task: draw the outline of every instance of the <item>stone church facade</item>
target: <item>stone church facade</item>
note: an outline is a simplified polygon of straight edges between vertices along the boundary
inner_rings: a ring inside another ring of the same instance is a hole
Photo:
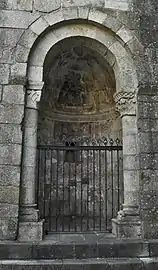
[[[45,237],[45,222],[40,213],[42,211],[37,202],[37,149],[39,145],[53,145],[54,139],[58,139],[65,135],[72,138],[86,138],[91,142],[106,139],[122,142],[122,149],[119,160],[121,168],[120,176],[122,183],[120,207],[116,208],[117,202],[112,205],[116,213],[109,217],[112,235],[119,239],[158,239],[158,233],[158,89],[158,66],[157,62],[158,50],[158,28],[157,19],[158,5],[156,0],[143,1],[139,0],[89,0],[85,1],[79,0],[70,1],[66,0],[1,0],[0,5],[0,241],[43,241]],[[93,189],[98,185],[100,189],[99,193],[104,204],[104,193],[95,174],[98,167],[94,167],[92,178],[96,179]],[[58,163],[57,157],[53,156],[47,163],[45,176],[49,167],[58,165],[52,165],[52,160]],[[89,188],[83,183],[83,194],[81,190],[80,204]],[[62,184],[62,170],[59,165],[59,185]],[[73,175],[77,175],[76,166],[71,165]],[[63,153],[61,160],[68,163],[68,158]],[[86,166],[77,167],[86,174]],[[103,175],[98,172],[98,179],[103,179]],[[118,160],[113,160],[114,166],[118,166]],[[57,195],[53,195],[59,199],[60,195],[57,190]],[[69,146],[75,146],[73,139]],[[84,161],[81,155],[81,165]],[[50,179],[46,180],[50,186]],[[90,212],[90,205],[86,207]],[[63,183],[62,188],[67,190]],[[105,200],[110,200],[110,195]],[[91,206],[95,202],[90,201]],[[97,163],[96,158],[92,161]]]

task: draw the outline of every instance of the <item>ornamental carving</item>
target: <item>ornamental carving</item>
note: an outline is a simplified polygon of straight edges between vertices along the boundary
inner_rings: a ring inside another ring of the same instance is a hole
[[[114,93],[114,97],[116,104],[116,110],[120,112],[121,115],[130,114],[135,114],[136,112],[136,93],[134,92],[128,92],[122,91],[120,92],[119,92],[115,94]]]
[[[37,104],[40,100],[41,96],[41,90],[27,90],[27,106],[31,108],[37,108]]]

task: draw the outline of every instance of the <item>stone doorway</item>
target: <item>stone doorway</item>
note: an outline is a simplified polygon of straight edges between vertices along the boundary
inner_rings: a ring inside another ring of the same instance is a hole
[[[39,106],[38,129],[38,146],[40,149],[44,146],[50,147],[53,145],[59,146],[63,136],[70,139],[69,143],[70,151],[65,151],[62,157],[62,164],[68,164],[61,167],[61,171],[54,167],[53,174],[60,174],[58,177],[62,183],[63,175],[63,168],[68,170],[67,175],[72,170],[74,171],[73,182],[78,176],[77,169],[81,171],[85,169],[84,162],[88,162],[90,151],[84,158],[81,151],[78,156],[73,150],[73,147],[80,138],[84,143],[88,139],[91,145],[96,144],[92,142],[103,142],[105,137],[110,146],[110,138],[113,142],[122,141],[122,125],[120,116],[116,111],[113,96],[116,90],[115,77],[112,69],[104,58],[105,48],[98,42],[89,38],[77,37],[73,37],[65,39],[57,44],[48,52],[44,65],[44,85]],[[51,221],[45,223],[45,230],[65,231],[67,226],[67,231],[83,231],[87,230],[87,220],[83,222],[82,214],[83,210],[81,206],[83,193],[82,188],[86,185],[87,191],[88,184],[80,185],[79,202],[75,205],[81,209],[77,215],[72,213],[73,202],[76,195],[76,189],[74,193],[74,197],[70,199],[70,193],[67,191],[67,200],[63,203],[68,206],[66,210],[67,216],[66,227],[61,222],[57,216],[60,211],[55,198],[54,207],[50,212],[50,199],[45,204],[45,197],[50,198],[50,188],[58,198],[58,204],[61,199],[59,189],[50,187],[50,181],[48,175],[50,171],[48,168],[50,159],[45,156],[45,161],[48,165],[43,168],[39,168],[41,177],[40,183],[47,182],[38,197],[38,209],[40,210],[41,218],[48,220],[47,215],[54,216],[55,220],[54,227],[50,225]],[[108,170],[107,181],[102,181],[103,185],[107,184],[108,195],[106,196],[100,184],[100,192],[98,198],[100,198],[100,193],[104,193],[102,201],[106,206],[104,208],[103,220],[104,226],[94,225],[95,209],[94,205],[96,201],[94,197],[89,204],[88,209],[92,208],[92,218],[89,222],[91,223],[89,230],[97,230],[112,231],[111,219],[117,216],[117,213],[123,201],[123,186],[122,151],[117,158],[111,159],[111,151],[107,161],[104,165]],[[97,177],[95,174],[95,170],[99,171],[99,147],[98,150],[98,164],[96,169],[92,169],[93,187],[93,198],[96,194],[95,187],[95,180],[97,183]],[[70,182],[69,180],[66,187],[62,185],[62,189],[70,191]],[[75,225],[71,226],[73,216],[75,220],[78,214],[79,218],[79,222],[74,221]],[[45,206],[41,205],[40,195],[43,198]],[[59,162],[59,158],[53,156],[53,152],[52,158]],[[119,173],[119,183],[113,180],[118,178]],[[80,161],[80,170],[76,161]],[[95,154],[91,148],[93,159]],[[46,196],[46,186],[49,186]],[[98,207],[98,213],[103,210]],[[104,150],[104,163],[105,161],[105,148]],[[63,146],[67,147],[67,141]],[[57,153],[60,155],[63,149]],[[101,170],[102,174],[106,170]],[[122,194],[120,195],[119,186]],[[110,166],[113,162],[113,168]],[[43,211],[42,207],[46,207]],[[43,155],[50,155],[46,153]],[[86,177],[79,177],[80,179]],[[88,200],[86,195],[86,201]]]

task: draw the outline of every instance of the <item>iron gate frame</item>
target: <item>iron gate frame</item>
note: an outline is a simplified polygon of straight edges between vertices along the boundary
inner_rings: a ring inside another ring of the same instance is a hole
[[[41,151],[44,152],[44,160],[45,166],[46,164],[46,155],[47,151],[51,151],[51,169],[50,173],[51,177],[50,184],[50,206],[51,204],[52,180],[52,157],[53,159],[52,151],[56,151],[57,155],[57,171],[56,198],[58,201],[58,176],[58,164],[59,160],[58,156],[61,150],[63,153],[63,155],[69,151],[73,153],[81,153],[80,157],[81,171],[81,180],[83,175],[83,151],[87,151],[87,154],[91,151],[93,152],[93,163],[94,161],[94,154],[97,150],[99,154],[99,163],[100,161],[100,155],[101,151],[104,151],[106,160],[105,161],[105,174],[104,172],[106,199],[107,200],[107,152],[111,153],[111,162],[113,165],[113,153],[116,152],[117,154],[117,161],[118,193],[118,200],[117,213],[121,208],[122,203],[123,205],[123,200],[120,199],[123,194],[123,174],[121,181],[120,178],[119,153],[123,151],[122,142],[118,138],[115,140],[111,139],[107,140],[104,136],[102,139],[90,138],[79,138],[75,139],[74,137],[64,137],[64,139],[55,139],[52,145],[37,145],[37,170],[36,193],[36,199],[38,208],[40,211],[41,218],[45,220],[45,224],[47,224],[45,229],[45,233],[52,232],[80,232],[87,231],[85,232],[100,231],[104,231],[111,232],[111,228],[108,228],[107,207],[107,201],[105,211],[106,213],[106,219],[104,229],[102,229],[101,218],[101,206],[100,209],[100,220],[99,229],[96,229],[95,220],[96,219],[95,212],[95,199],[93,205],[93,229],[90,231],[89,226],[88,215],[87,218],[87,230],[83,230],[83,222],[82,209],[80,214],[81,222],[81,227],[79,231],[76,224],[74,230],[71,230],[71,226],[69,221],[69,226],[68,230],[65,230],[65,226],[63,221],[62,229],[58,230],[58,221],[57,208],[56,211],[56,216],[51,216],[51,207],[49,207],[49,215],[47,216],[45,212],[45,202],[46,204],[45,196],[46,170],[46,166],[44,167],[44,193],[43,212],[40,208],[40,187],[39,163],[40,159],[39,156]],[[113,200],[113,170],[112,173],[112,184],[111,188],[112,192],[112,210],[111,219],[115,217],[114,215]],[[51,218],[53,217],[56,219],[55,224],[56,222],[55,230],[52,230],[51,223]],[[94,163],[93,165],[93,179],[94,197],[95,195],[95,174]],[[82,208],[82,191],[82,179],[81,182],[81,210]],[[68,185],[69,193],[70,195],[70,175]],[[64,177],[63,175],[63,199],[64,197]],[[100,165],[99,172],[99,181],[101,181],[100,173],[101,167]],[[87,169],[89,162],[89,156],[87,155]],[[75,197],[76,195],[76,175],[75,177]],[[76,166],[77,166],[75,161],[75,174],[76,172]],[[63,169],[65,162],[63,159]],[[89,206],[88,197],[87,199],[87,203]],[[87,205],[87,212],[89,211]],[[99,187],[101,188],[101,183]],[[122,186],[120,190],[121,184]],[[101,194],[100,199],[101,201]],[[76,197],[75,202],[76,204]],[[88,191],[88,185],[87,188]]]

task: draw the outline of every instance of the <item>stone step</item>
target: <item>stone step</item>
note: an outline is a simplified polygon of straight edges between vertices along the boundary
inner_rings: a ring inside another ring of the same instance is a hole
[[[49,240],[45,240],[40,242],[32,243],[27,242],[7,241],[0,242],[0,260],[16,259],[20,259],[24,260],[29,259],[35,260],[44,259],[50,260],[57,259],[76,259],[99,258],[105,258],[114,257],[118,258],[125,257],[135,257],[139,258],[146,257],[154,257],[158,256],[158,240],[157,242],[138,240],[131,239],[129,240],[107,239],[101,240],[98,242],[94,242],[89,240],[88,242],[73,242],[68,243]]]
[[[71,260],[69,259],[61,260],[12,260],[0,261],[0,270],[39,270],[61,270],[59,269],[66,270],[80,270],[78,269],[87,270],[141,270],[157,270],[158,268],[158,258],[151,258],[153,259],[143,258],[140,259],[136,258],[109,258],[105,259],[95,259]]]

